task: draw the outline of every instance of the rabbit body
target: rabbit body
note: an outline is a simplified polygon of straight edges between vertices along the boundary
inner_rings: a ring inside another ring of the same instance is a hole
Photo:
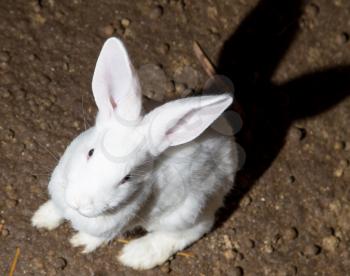
[[[142,227],[149,233],[126,244],[119,255],[120,262],[135,269],[148,269],[161,264],[178,251],[183,249],[201,237],[211,229],[217,209],[222,206],[224,197],[232,187],[237,167],[237,148],[232,136],[222,135],[209,127],[233,100],[229,95],[194,97],[175,101],[164,105],[145,115],[140,111],[141,99],[137,87],[129,91],[134,91],[134,96],[125,96],[106,107],[108,97],[100,98],[101,82],[95,85],[93,80],[94,95],[99,111],[95,126],[82,133],[72,141],[61,158],[52,175],[49,184],[49,191],[51,199],[42,205],[33,216],[32,221],[33,226],[54,229],[65,219],[71,222],[74,229],[78,231],[70,241],[73,246],[84,246],[84,253],[88,253],[117,236],[138,226]],[[111,38],[102,51],[94,75],[98,75],[99,69],[103,74],[110,69],[103,67],[109,59],[102,57],[112,49],[113,54],[121,51],[120,57],[131,69],[125,50],[120,41]],[[111,109],[115,115],[115,105],[122,110],[127,105],[125,114],[135,120],[135,124],[125,124],[108,115]],[[196,122],[189,127],[183,124],[184,120]],[[133,80],[131,70],[126,76]],[[116,154],[125,157],[115,159]]]

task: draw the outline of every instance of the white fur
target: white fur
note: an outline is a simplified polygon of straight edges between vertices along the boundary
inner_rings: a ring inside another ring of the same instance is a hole
[[[58,209],[57,209],[51,199],[45,203],[37,210],[32,218],[32,225],[38,228],[45,228],[49,230],[52,230],[59,226],[63,221],[63,219],[62,215]]]
[[[237,149],[232,137],[223,136],[208,128],[224,111],[232,103],[232,97],[228,95],[193,97],[170,102],[159,107],[144,115],[142,111],[141,93],[139,84],[124,46],[118,39],[112,38],[105,43],[97,62],[92,85],[95,100],[99,110],[96,120],[96,125],[75,138],[65,151],[51,177],[49,185],[50,200],[39,208],[32,218],[32,224],[37,227],[55,228],[65,219],[70,221],[72,225],[78,232],[71,240],[72,246],[84,246],[84,253],[88,253],[122,233],[137,226],[143,226],[148,232],[144,237],[134,240],[124,247],[119,257],[120,262],[135,269],[149,269],[166,261],[171,255],[193,243],[210,230],[214,221],[214,214],[222,204],[224,197],[232,187],[237,166]],[[93,148],[95,152],[88,159],[88,151]],[[131,174],[131,179],[122,180],[127,174]]]
[[[101,245],[106,242],[106,241],[107,240],[102,237],[98,237],[90,235],[86,233],[81,232],[77,232],[70,240],[70,243],[75,247],[83,246],[84,248],[82,252],[82,253],[86,254],[91,252]]]

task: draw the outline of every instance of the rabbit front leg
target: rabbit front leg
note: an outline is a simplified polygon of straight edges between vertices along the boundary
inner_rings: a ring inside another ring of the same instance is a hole
[[[82,253],[86,254],[91,252],[103,244],[108,242],[108,239],[101,237],[93,236],[89,234],[82,232],[77,232],[70,240],[70,242],[73,247],[78,247],[82,246],[84,248],[82,252]]]
[[[48,200],[48,201],[39,207],[39,208],[34,214],[31,220],[33,226],[39,228],[45,228],[49,230],[52,230],[59,226],[63,221],[64,219],[60,211],[55,205],[52,200]]]
[[[200,222],[191,228],[174,232],[160,231],[151,232],[140,238],[134,240],[124,246],[118,259],[123,265],[139,270],[150,269],[167,261],[172,255],[188,246],[200,238],[211,229],[215,218],[208,218]]]

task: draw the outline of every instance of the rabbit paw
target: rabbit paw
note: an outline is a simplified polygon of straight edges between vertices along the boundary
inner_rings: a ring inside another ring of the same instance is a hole
[[[63,222],[63,218],[57,209],[57,208],[51,200],[50,200],[45,203],[39,207],[39,208],[34,214],[31,220],[33,226],[39,228],[45,228],[49,230],[51,230],[57,227]]]
[[[163,263],[174,253],[171,245],[167,239],[163,239],[157,240],[156,237],[151,234],[149,234],[143,237],[132,241],[128,244],[124,246],[118,258],[118,260],[124,265],[136,269],[140,270],[149,269],[154,267]]]
[[[102,244],[106,241],[104,238],[97,237],[81,232],[77,232],[70,240],[70,242],[73,247],[78,247],[80,246],[84,247],[82,253],[86,254],[91,252],[93,251]]]

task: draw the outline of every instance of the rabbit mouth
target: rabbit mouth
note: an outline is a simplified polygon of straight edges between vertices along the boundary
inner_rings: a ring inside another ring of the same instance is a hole
[[[101,213],[102,212],[97,212],[96,210],[90,209],[78,209],[77,212],[81,215],[85,217],[90,218],[98,217]]]
[[[96,206],[88,206],[90,207],[85,206],[87,207],[75,209],[81,216],[83,216],[89,218],[95,218],[106,214],[111,208],[107,207],[109,206],[102,207],[104,206],[100,206],[100,208]]]
[[[74,209],[82,216],[88,218],[95,218],[101,216],[111,215],[116,213],[117,212],[121,209],[121,206],[119,205],[112,207],[111,206],[107,206],[105,207],[100,209],[96,209],[96,207],[89,207],[77,209]]]

